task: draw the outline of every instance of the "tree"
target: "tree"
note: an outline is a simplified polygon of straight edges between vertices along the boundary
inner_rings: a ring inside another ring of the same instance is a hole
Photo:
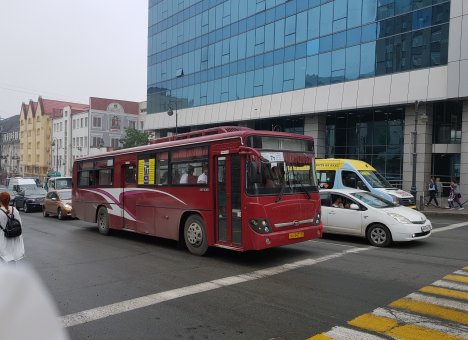
[[[133,128],[129,128],[125,129],[126,134],[125,137],[121,139],[122,144],[123,144],[122,148],[127,148],[144,145],[147,145],[149,140],[149,133],[147,132],[143,132]]]

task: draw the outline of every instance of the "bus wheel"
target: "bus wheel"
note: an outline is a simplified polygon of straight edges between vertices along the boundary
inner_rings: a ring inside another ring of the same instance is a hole
[[[382,224],[374,224],[368,229],[367,234],[367,238],[371,245],[378,247],[384,247],[388,246],[392,242],[392,238],[391,233],[387,227]]]
[[[200,216],[196,215],[191,215],[186,221],[184,228],[184,235],[185,243],[187,247],[192,254],[201,256],[205,254],[208,248],[207,236],[204,221]]]
[[[97,218],[98,229],[101,234],[105,235],[109,235],[110,231],[108,217],[108,213],[106,208],[104,207],[100,207],[98,211]]]

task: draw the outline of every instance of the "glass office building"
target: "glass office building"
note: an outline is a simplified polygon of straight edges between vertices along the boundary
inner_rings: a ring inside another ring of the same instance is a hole
[[[461,144],[463,100],[460,90],[465,84],[449,84],[449,78],[463,72],[461,22],[465,17],[460,1],[434,0],[149,0],[148,56],[148,129],[157,131],[161,136],[175,131],[175,120],[165,114],[170,107],[178,113],[178,132],[218,125],[239,124],[258,129],[272,129],[310,134],[317,138],[318,156],[359,158],[368,161],[403,187],[410,166],[409,147],[415,118],[423,111],[430,119],[418,124],[420,138],[431,139],[430,144]],[[453,166],[439,175],[433,151],[425,151],[431,155],[422,159],[425,174],[460,177],[459,169],[463,156],[449,154]],[[453,130],[440,132],[437,122],[442,121]],[[450,55],[449,36],[457,39]],[[461,136],[447,138],[447,133]],[[440,105],[441,100],[451,101]]]

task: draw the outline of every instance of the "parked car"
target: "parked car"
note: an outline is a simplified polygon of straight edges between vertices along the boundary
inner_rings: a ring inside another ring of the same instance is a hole
[[[35,189],[27,189],[19,192],[15,199],[15,205],[17,209],[22,208],[25,213],[29,212],[33,210],[41,210],[44,198],[47,193],[44,189],[35,187]]]
[[[429,237],[432,229],[432,225],[425,215],[413,209],[395,204],[367,191],[356,189],[326,189],[320,191],[322,210],[323,233],[327,233],[353,235],[367,238],[371,245],[379,247],[389,246],[392,242],[417,240]]]
[[[42,210],[43,208],[43,216],[47,217],[50,215],[56,215],[60,221],[66,217],[72,217],[72,189],[63,189],[61,190],[53,190],[48,192],[44,200]]]

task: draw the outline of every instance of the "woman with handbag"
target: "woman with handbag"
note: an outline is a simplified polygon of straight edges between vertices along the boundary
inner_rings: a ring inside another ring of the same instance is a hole
[[[453,191],[453,200],[451,209],[452,207],[453,209],[453,202],[457,203],[458,205],[458,210],[462,210],[464,209],[460,200],[461,199],[461,195],[459,187],[456,181],[454,180],[452,180],[451,185],[451,191]]]
[[[6,237],[4,230],[0,230],[0,260],[6,263],[14,263],[19,260],[23,258],[25,253],[23,239],[22,235],[14,237]],[[17,209],[9,206],[10,198],[10,194],[7,192],[1,192],[0,195],[0,215],[0,226],[5,229],[9,220],[9,216],[13,216],[15,219],[21,223],[20,215]]]

